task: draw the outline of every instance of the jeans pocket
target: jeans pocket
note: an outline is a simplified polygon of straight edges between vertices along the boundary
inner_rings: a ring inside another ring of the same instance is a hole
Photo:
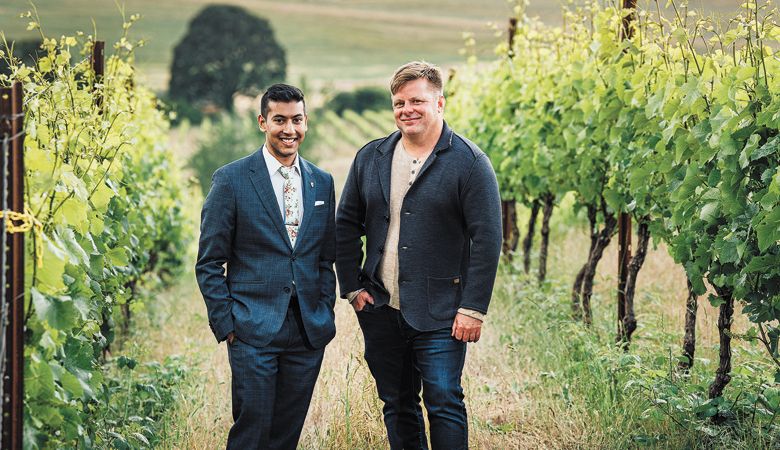
[[[358,312],[361,313],[367,313],[371,312],[375,310],[375,306],[373,304],[366,302],[363,307],[360,311],[356,311]]]
[[[427,282],[428,310],[431,317],[438,320],[448,320],[454,317],[460,304],[462,288],[461,278],[458,274],[457,276],[440,278],[434,277],[428,277]]]

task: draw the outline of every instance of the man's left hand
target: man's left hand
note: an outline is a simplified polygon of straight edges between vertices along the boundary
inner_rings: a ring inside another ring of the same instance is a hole
[[[476,342],[480,339],[482,322],[478,319],[473,318],[457,312],[452,328],[452,336],[456,339],[465,342]]]

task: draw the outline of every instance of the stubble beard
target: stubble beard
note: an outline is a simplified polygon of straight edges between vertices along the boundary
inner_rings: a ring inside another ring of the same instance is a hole
[[[298,142],[298,147],[288,150],[283,148],[277,148],[274,144],[269,145],[271,151],[276,157],[281,158],[288,158],[296,156],[299,148],[300,142]]]

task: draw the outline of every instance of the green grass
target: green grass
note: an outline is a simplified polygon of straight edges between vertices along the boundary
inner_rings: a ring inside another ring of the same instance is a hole
[[[625,353],[613,344],[615,313],[604,307],[611,299],[596,295],[595,302],[599,304],[592,329],[587,329],[570,318],[568,278],[554,278],[541,290],[536,285],[536,281],[504,266],[499,276],[491,310],[501,312],[493,315],[489,326],[497,328],[505,351],[513,353],[505,373],[520,373],[516,390],[532,400],[528,427],[559,430],[551,436],[552,447],[621,449],[628,448],[725,448],[738,449],[771,448],[778,445],[777,426],[770,415],[751,415],[754,406],[761,410],[763,406],[740,401],[768,387],[771,368],[761,348],[735,343],[733,379],[726,391],[724,408],[731,418],[727,425],[715,425],[701,412],[707,409],[707,388],[713,377],[717,361],[713,346],[699,343],[696,365],[689,376],[676,371],[682,331],[673,329],[664,321],[661,309],[670,307],[669,298],[658,292],[645,293],[644,301],[649,300],[654,306],[647,307],[642,317],[642,329],[629,353]]]
[[[473,32],[477,39],[477,55],[482,58],[492,58],[492,47],[504,37],[496,37],[487,24],[492,21],[503,31],[512,12],[511,5],[505,0],[430,0],[426,2],[379,0],[369,2],[353,0],[328,0],[313,2],[304,0],[280,1],[224,1],[240,5],[271,21],[277,38],[287,51],[290,81],[298,83],[303,76],[317,87],[332,84],[340,88],[357,84],[384,84],[394,68],[411,59],[425,59],[447,67],[462,63],[463,32]],[[126,14],[141,13],[142,19],[133,30],[133,36],[148,40],[147,46],[137,52],[137,60],[146,83],[160,91],[167,89],[168,72],[173,48],[186,31],[188,21],[211,0],[128,0],[124,2]],[[53,37],[72,34],[79,29],[91,35],[94,20],[97,26],[98,36],[111,44],[121,33],[121,17],[116,3],[109,0],[36,0],[35,4],[39,12],[46,34]],[[0,29],[9,39],[34,38],[37,34],[25,31],[27,20],[18,18],[18,14],[31,9],[28,0],[4,0],[0,6]],[[550,22],[560,22],[558,1],[532,0],[528,12]],[[707,11],[729,11],[735,8],[734,0],[712,0],[707,2]],[[220,39],[216,36],[205,39]]]

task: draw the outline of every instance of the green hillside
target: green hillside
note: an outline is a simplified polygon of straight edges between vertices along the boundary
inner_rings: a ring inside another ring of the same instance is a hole
[[[384,83],[393,68],[410,59],[421,58],[446,66],[457,64],[464,59],[459,51],[463,46],[463,32],[475,33],[478,56],[490,57],[497,38],[488,23],[493,22],[503,31],[513,5],[505,0],[485,0],[477,2],[466,0],[430,0],[426,2],[377,0],[373,1],[341,0],[296,0],[281,2],[244,0],[224,2],[241,5],[271,21],[277,38],[288,51],[290,79],[297,83],[303,75],[316,86],[333,83],[339,89],[357,83]],[[133,36],[147,40],[147,46],[137,54],[137,61],[147,83],[158,90],[166,89],[172,49],[185,32],[188,21],[201,7],[213,2],[209,0],[128,0],[123,2],[126,14],[140,13],[143,19],[136,24]],[[117,38],[121,29],[121,15],[115,2],[108,0],[36,0],[35,4],[39,11],[45,32],[51,36],[70,34],[76,30],[91,31],[95,21],[100,39],[112,42]],[[0,29],[10,39],[35,37],[35,33],[25,31],[27,20],[18,18],[18,14],[31,9],[28,0],[4,0],[0,4]],[[532,0],[528,11],[550,22],[560,21],[558,1]],[[733,9],[735,4],[733,0],[709,0],[707,9]],[[204,40],[218,40],[219,36],[204,36]]]

